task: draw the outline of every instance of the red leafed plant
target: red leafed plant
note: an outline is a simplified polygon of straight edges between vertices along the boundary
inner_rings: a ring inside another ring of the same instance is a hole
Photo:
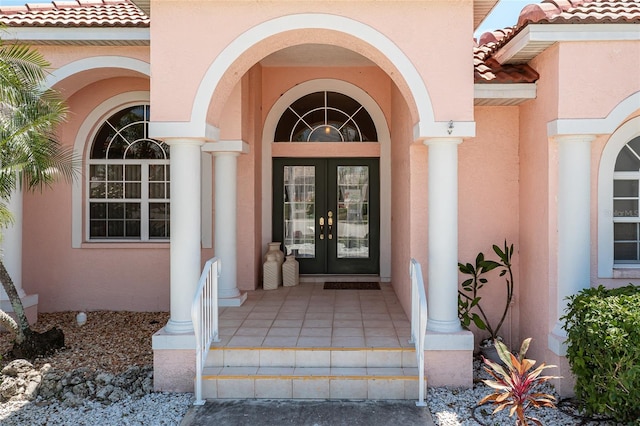
[[[497,391],[485,397],[480,401],[479,406],[490,402],[498,406],[492,413],[496,413],[510,406],[509,417],[516,413],[516,426],[527,426],[534,425],[543,426],[538,419],[525,415],[528,409],[534,407],[548,407],[555,408],[555,397],[535,390],[550,379],[560,378],[555,376],[541,376],[543,369],[553,368],[557,366],[542,364],[533,370],[536,361],[524,358],[532,338],[526,338],[522,344],[518,356],[514,356],[502,342],[495,341],[498,354],[505,366],[495,363],[483,357],[484,363],[489,367],[483,368],[496,380],[482,380],[486,384]]]

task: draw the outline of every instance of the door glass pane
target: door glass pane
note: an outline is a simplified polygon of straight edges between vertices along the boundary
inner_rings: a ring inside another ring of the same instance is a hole
[[[337,258],[369,258],[369,166],[337,166],[337,202],[338,210],[335,218],[337,223]]]
[[[286,254],[290,256],[296,249],[298,258],[315,258],[315,195],[316,183],[314,166],[284,166],[284,245]]]

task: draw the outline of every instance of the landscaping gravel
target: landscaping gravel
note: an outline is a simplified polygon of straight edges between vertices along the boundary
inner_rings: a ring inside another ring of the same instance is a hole
[[[68,348],[48,357],[36,360],[34,365],[41,373],[49,368],[59,375],[60,388],[54,391],[51,385],[46,385],[35,399],[6,398],[6,402],[0,402],[0,424],[4,426],[17,425],[179,425],[194,401],[192,393],[150,393],[151,333],[166,321],[167,313],[118,313],[104,312],[89,313],[89,320],[85,326],[79,328],[75,322],[75,313],[41,314],[37,329],[45,329],[53,324],[64,329]],[[490,392],[490,388],[478,381],[471,390],[428,388],[427,403],[435,423],[440,426],[515,425],[515,418],[509,418],[506,409],[492,416],[493,407],[488,405],[476,408],[477,402]],[[566,425],[605,426],[616,425],[609,421],[583,421],[560,410],[546,409],[533,409],[530,414],[539,419],[545,425],[562,426]],[[118,399],[101,391],[99,387],[110,383],[121,390]],[[0,350],[7,350],[10,346],[8,333],[0,333]],[[480,361],[475,361],[476,378],[488,378],[482,370]],[[8,362],[6,358],[0,361],[0,366],[5,367]],[[42,375],[42,383],[47,383],[47,373]],[[327,411],[332,409],[332,402],[326,402]],[[424,420],[417,420],[414,424],[424,424]],[[553,389],[549,387],[544,391],[552,393]],[[349,422],[344,424],[366,424]]]

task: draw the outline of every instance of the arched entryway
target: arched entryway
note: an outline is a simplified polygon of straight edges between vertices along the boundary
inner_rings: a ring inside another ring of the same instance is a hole
[[[384,281],[390,280],[391,263],[390,248],[390,133],[382,112],[376,101],[360,88],[350,83],[333,79],[317,79],[300,84],[285,93],[274,105],[267,116],[263,133],[263,220],[263,243],[270,241],[282,241],[285,250],[297,252],[302,274],[376,274]]]

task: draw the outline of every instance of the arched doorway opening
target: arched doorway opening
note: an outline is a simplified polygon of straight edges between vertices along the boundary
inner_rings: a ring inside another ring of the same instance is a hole
[[[375,274],[385,281],[390,280],[390,183],[389,132],[382,112],[374,100],[358,87],[340,80],[320,79],[300,84],[284,94],[272,108],[267,117],[263,137],[263,192],[266,196],[263,211],[263,240],[281,241],[287,253],[296,252],[302,274]]]

